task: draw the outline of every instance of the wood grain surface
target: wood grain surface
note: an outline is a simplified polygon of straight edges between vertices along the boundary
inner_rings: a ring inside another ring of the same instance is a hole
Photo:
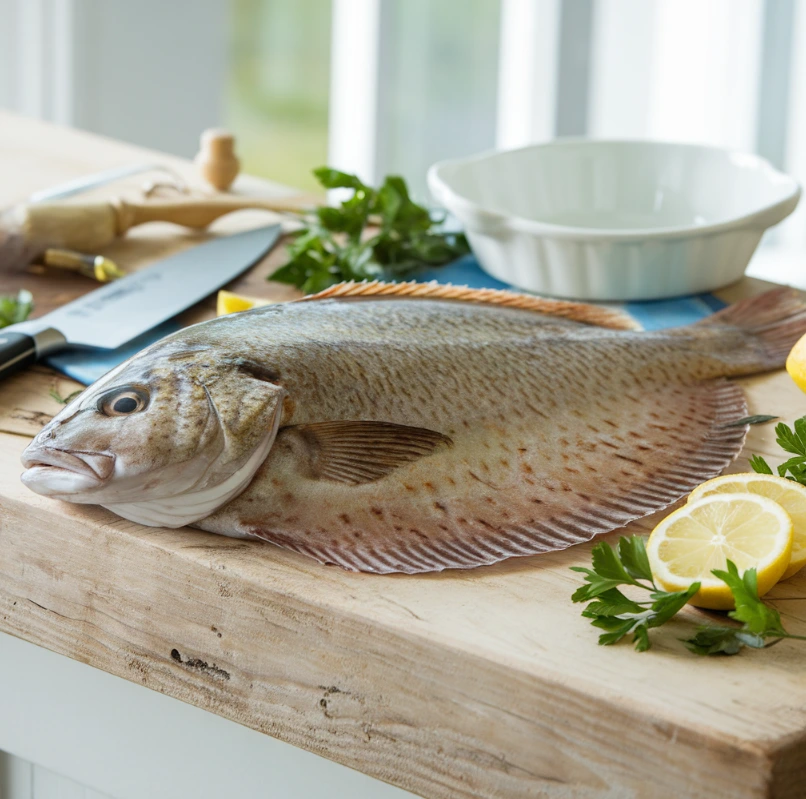
[[[19,453],[59,405],[48,392],[70,393],[72,382],[39,367],[0,386],[0,629],[305,748],[428,797],[530,797],[618,799],[630,797],[800,797],[806,784],[806,653],[803,643],[785,641],[769,650],[727,658],[695,658],[678,642],[705,614],[688,608],[681,620],[653,633],[653,650],[637,655],[628,644],[603,649],[569,597],[580,578],[567,567],[589,563],[590,545],[470,571],[416,576],[351,575],[261,543],[232,540],[196,531],[144,528],[97,507],[69,505],[34,495],[19,482]],[[90,136],[0,115],[0,199],[8,202],[55,181],[127,161],[158,158],[187,173],[188,164]],[[776,414],[790,421],[806,412],[806,399],[783,372],[741,381],[747,390],[751,413]],[[132,267],[199,239],[156,224],[120,246],[115,255]],[[778,585],[771,595],[788,629],[806,634],[806,575]],[[26,283],[43,308],[82,291],[73,276],[61,287],[4,276],[3,291]],[[772,425],[752,428],[744,454],[760,453],[779,463]],[[272,295],[263,278],[272,264],[264,262],[240,285],[252,294]],[[763,289],[759,281],[746,281],[725,293],[731,300]],[[632,525],[628,532],[648,532],[656,518]],[[747,470],[745,455],[732,470]]]

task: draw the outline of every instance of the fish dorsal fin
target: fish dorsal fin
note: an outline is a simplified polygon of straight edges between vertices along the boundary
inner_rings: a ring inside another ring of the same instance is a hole
[[[549,299],[508,290],[478,289],[434,282],[422,283],[415,282],[389,283],[380,281],[364,282],[351,281],[338,284],[315,294],[301,298],[297,302],[333,299],[379,297],[421,299],[434,299],[486,304],[533,311],[591,325],[622,330],[637,330],[641,327],[634,319],[624,312],[606,307],[569,301]]]
[[[285,429],[301,436],[305,443],[313,476],[320,479],[327,479],[355,485],[374,481],[388,474],[402,465],[429,455],[441,446],[448,446],[452,443],[450,438],[442,434],[428,429],[375,421],[334,421],[293,426]]]

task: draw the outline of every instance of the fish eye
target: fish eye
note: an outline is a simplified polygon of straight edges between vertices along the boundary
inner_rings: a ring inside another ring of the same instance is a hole
[[[142,411],[147,407],[149,399],[148,391],[141,387],[133,386],[125,386],[106,393],[98,400],[98,410],[106,416],[124,416]]]

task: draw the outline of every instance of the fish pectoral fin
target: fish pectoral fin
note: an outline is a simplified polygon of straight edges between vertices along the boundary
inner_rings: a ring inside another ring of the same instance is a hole
[[[313,477],[356,485],[373,481],[385,476],[401,466],[429,455],[439,448],[452,445],[452,440],[443,434],[429,429],[376,421],[334,421],[299,425],[286,428],[287,432],[295,432],[304,443]]]

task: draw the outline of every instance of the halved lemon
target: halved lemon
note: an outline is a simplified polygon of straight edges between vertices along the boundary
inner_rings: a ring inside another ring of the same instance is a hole
[[[692,502],[713,494],[728,493],[751,493],[766,497],[781,505],[793,521],[793,543],[790,563],[781,579],[787,579],[806,566],[806,486],[778,476],[754,473],[743,473],[719,476],[697,487],[690,495],[688,501]]]
[[[655,582],[666,591],[686,590],[693,582],[700,581],[701,587],[691,600],[691,604],[704,608],[726,610],[734,607],[732,594],[726,584],[712,574],[712,569],[726,569],[728,559],[734,562],[741,573],[750,568],[756,568],[759,596],[763,595],[777,583],[789,566],[793,539],[793,523],[784,509],[771,499],[754,493],[721,493],[704,497],[683,506],[658,524],[649,538],[647,553]]]
[[[217,303],[216,312],[217,316],[244,311],[256,307],[273,304],[270,300],[242,295],[223,290],[220,290],[217,295]]]
[[[794,345],[787,358],[786,363],[786,369],[793,380],[802,391],[806,392],[806,334]]]

